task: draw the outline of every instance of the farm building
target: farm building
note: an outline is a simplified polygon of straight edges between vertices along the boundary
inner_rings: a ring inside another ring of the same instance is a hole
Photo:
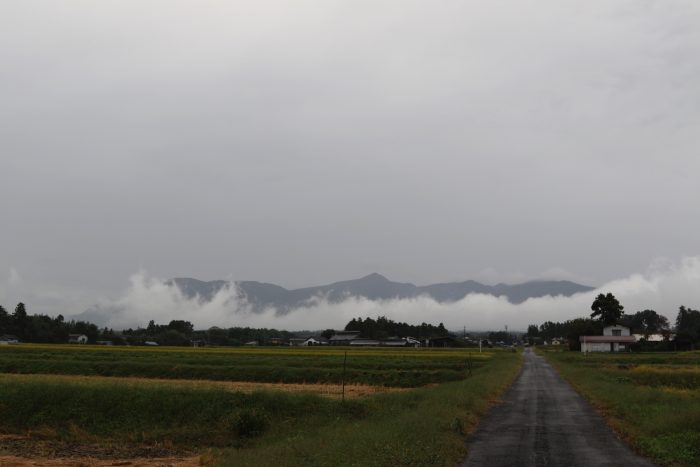
[[[330,345],[350,345],[351,341],[358,339],[360,335],[360,331],[337,331],[329,340]]]
[[[384,346],[397,347],[404,347],[407,345],[407,341],[404,339],[397,337],[391,337],[382,341],[381,340],[380,345]]]
[[[366,338],[357,338],[350,341],[349,345],[354,346],[378,346],[380,345],[380,341],[378,340]]]
[[[88,340],[87,336],[83,334],[69,334],[69,338],[68,343],[71,344],[87,344]]]
[[[630,328],[622,325],[612,325],[604,327],[602,336],[580,336],[581,348],[581,352],[610,352],[627,351],[630,345],[637,341],[630,333]]]
[[[661,342],[665,340],[674,340],[676,336],[672,333],[663,334],[661,333],[655,333],[653,334],[647,334],[649,335],[641,334],[633,334],[637,341],[644,339],[649,342]]]
[[[307,346],[326,345],[330,344],[329,343],[328,339],[325,338],[320,336],[313,336],[315,337],[310,337],[304,340],[304,342],[300,345]]]
[[[7,334],[0,336],[0,345],[18,344],[20,339],[16,336],[8,334]]]

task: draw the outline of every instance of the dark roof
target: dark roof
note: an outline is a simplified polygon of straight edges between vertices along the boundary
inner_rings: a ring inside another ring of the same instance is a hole
[[[340,341],[353,340],[358,338],[359,332],[358,333],[350,334],[338,334],[334,335],[329,339],[332,341]]]
[[[636,338],[633,336],[580,336],[580,342],[601,343],[632,343],[636,342]]]

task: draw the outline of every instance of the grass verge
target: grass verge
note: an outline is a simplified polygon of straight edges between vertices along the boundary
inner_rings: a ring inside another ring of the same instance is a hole
[[[474,428],[478,420],[510,384],[517,374],[521,363],[521,354],[503,352],[495,354],[491,360],[467,379],[400,393],[380,395],[362,400],[359,405],[349,409],[345,417],[310,420],[273,430],[251,445],[223,450],[220,454],[221,465],[244,466],[273,465],[284,466],[317,465],[349,466],[353,465],[374,466],[434,466],[455,465],[465,454],[465,434]]]
[[[640,453],[662,465],[673,466],[700,466],[700,388],[691,383],[688,375],[694,373],[693,366],[700,364],[700,353],[672,354],[591,354],[587,356],[574,352],[541,352],[562,376],[603,413],[612,428]],[[664,377],[649,378],[645,375],[655,373]],[[659,365],[658,369],[649,368],[652,364]],[[671,364],[682,360],[682,364]]]

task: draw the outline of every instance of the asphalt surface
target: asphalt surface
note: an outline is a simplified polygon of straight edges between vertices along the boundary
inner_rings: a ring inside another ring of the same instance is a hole
[[[638,456],[622,443],[589,404],[565,382],[543,358],[538,356],[528,348],[524,355],[524,366],[520,375],[504,395],[502,404],[498,405],[484,418],[468,441],[468,455],[462,466],[621,466],[654,466],[650,462]]]

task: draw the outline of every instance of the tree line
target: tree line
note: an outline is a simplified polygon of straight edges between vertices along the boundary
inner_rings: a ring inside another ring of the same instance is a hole
[[[634,334],[641,334],[645,337],[635,347],[642,349],[648,349],[665,350],[694,348],[700,345],[700,311],[689,308],[685,306],[680,306],[673,328],[667,318],[651,309],[647,309],[630,314],[624,314],[624,308],[613,294],[598,294],[591,306],[592,314],[586,318],[577,318],[561,322],[547,321],[538,326],[534,324],[528,325],[527,336],[532,343],[538,340],[549,341],[556,338],[567,338],[571,350],[580,350],[579,337],[585,335],[601,335],[605,326],[619,324],[629,327]],[[663,342],[648,342],[649,335],[660,334],[666,336]]]
[[[0,335],[12,335],[23,341],[42,343],[63,343],[67,342],[70,334],[83,334],[94,341],[98,340],[101,333],[97,326],[91,323],[83,321],[65,321],[64,317],[60,314],[54,318],[40,314],[28,315],[24,303],[20,302],[16,306],[14,312],[10,314],[4,307],[0,305]]]
[[[411,325],[404,322],[396,322],[383,316],[380,316],[375,319],[368,317],[364,319],[360,318],[354,318],[345,325],[345,331],[360,331],[361,336],[373,339],[385,339],[391,337],[407,337],[422,338],[447,337],[451,335],[448,330],[444,327],[443,323],[439,323],[437,326],[423,322],[419,325]]]

